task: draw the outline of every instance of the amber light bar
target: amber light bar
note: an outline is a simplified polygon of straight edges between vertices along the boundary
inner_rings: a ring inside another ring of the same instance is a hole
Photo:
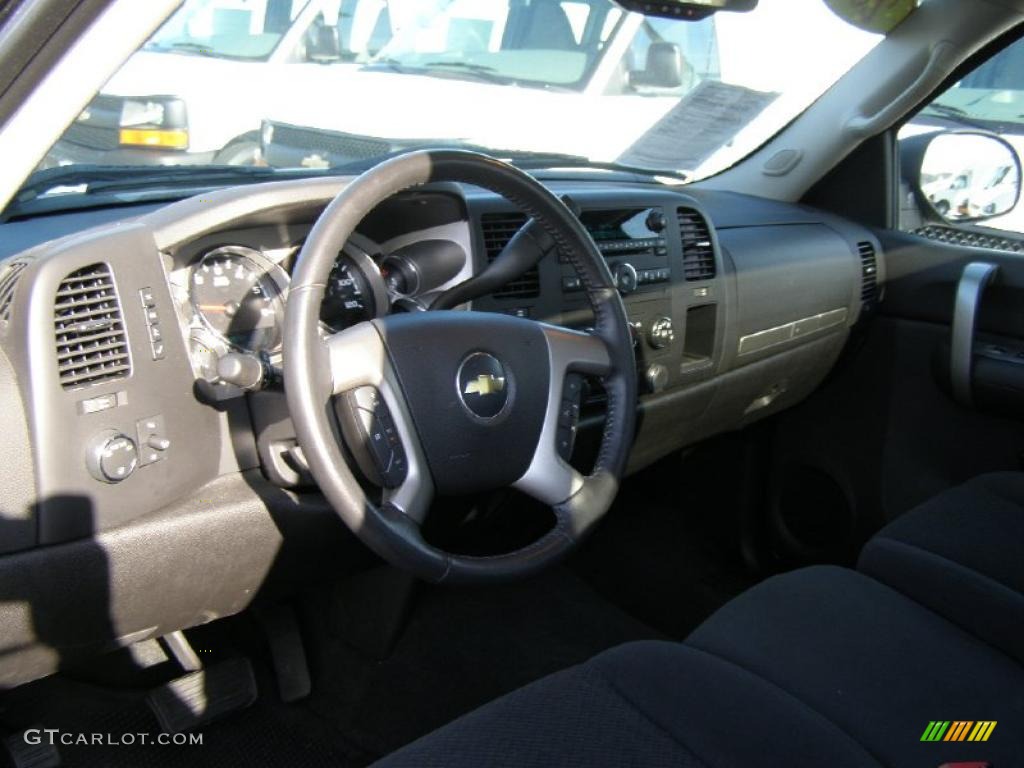
[[[183,150],[188,148],[189,142],[188,131],[179,129],[166,130],[158,129],[130,129],[122,128],[119,133],[119,143],[123,146],[129,146]]]

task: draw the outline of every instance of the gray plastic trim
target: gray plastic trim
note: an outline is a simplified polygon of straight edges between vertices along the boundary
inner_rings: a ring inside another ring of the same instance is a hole
[[[738,354],[742,355],[755,353],[776,345],[785,343],[795,339],[803,338],[813,333],[840,325],[845,324],[849,315],[849,310],[845,307],[838,309],[832,310],[741,337],[738,344]]]
[[[611,358],[603,341],[596,336],[539,323],[547,342],[550,371],[548,401],[541,434],[531,463],[523,475],[512,486],[543,502],[553,506],[564,502],[578,492],[584,485],[584,477],[557,454],[556,445],[559,414],[563,398],[562,391],[567,373],[574,371],[601,376],[611,372]]]
[[[327,343],[333,394],[337,395],[364,386],[371,386],[377,389],[390,411],[407,457],[408,470],[405,479],[398,488],[384,491],[384,500],[418,523],[423,523],[435,492],[420,440],[380,334],[372,323],[364,322],[329,337]]]
[[[957,288],[951,338],[951,354],[950,361],[951,383],[954,399],[966,407],[973,407],[972,386],[971,387],[973,345],[976,317],[981,297],[985,289],[998,272],[998,265],[984,262],[973,262],[966,265]]]

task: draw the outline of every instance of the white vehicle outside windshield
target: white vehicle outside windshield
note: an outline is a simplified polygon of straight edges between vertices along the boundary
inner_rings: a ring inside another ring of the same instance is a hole
[[[752,13],[720,13],[699,22],[650,18],[627,13],[605,0],[392,0],[395,36],[365,68],[337,77],[328,72],[312,73],[317,85],[345,95],[352,109],[298,97],[269,114],[263,134],[265,160],[276,167],[327,167],[419,146],[459,144],[517,153],[555,153],[701,177],[716,173],[750,153],[807,107],[881,38],[847,25],[819,0],[763,0]]]
[[[754,151],[812,103],[882,38],[847,25],[820,0],[763,0],[752,13],[719,13],[699,22],[660,19],[627,13],[609,0],[191,0],[116,74],[53,150],[46,166],[253,164],[303,168],[368,165],[389,154],[412,147],[467,146],[522,161],[533,155],[568,155],[566,164],[613,163],[700,178],[719,172]]]

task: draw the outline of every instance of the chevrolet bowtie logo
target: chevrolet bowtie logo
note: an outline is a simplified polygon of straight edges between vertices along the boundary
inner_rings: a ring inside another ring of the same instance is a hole
[[[474,394],[482,396],[486,396],[503,392],[505,388],[505,378],[496,376],[489,374],[482,374],[467,382],[464,390],[464,394],[469,395]]]

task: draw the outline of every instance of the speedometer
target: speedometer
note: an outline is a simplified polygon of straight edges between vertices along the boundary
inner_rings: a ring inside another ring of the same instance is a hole
[[[378,267],[368,254],[350,243],[339,256],[329,277],[321,310],[321,319],[330,330],[338,331],[360,322],[386,314],[389,306],[387,290]]]
[[[284,295],[287,285],[287,276],[280,268],[257,251],[239,246],[225,246],[214,250],[205,255],[193,269],[190,282],[190,297],[195,311],[208,328],[234,348],[249,351],[275,351],[281,344],[284,309]]]

